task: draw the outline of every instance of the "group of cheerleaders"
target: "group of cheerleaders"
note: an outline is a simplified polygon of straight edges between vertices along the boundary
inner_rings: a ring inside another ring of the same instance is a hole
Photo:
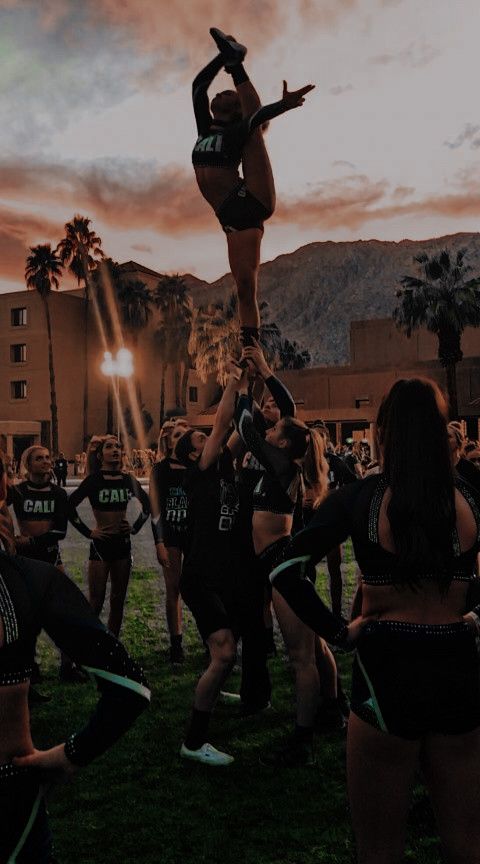
[[[294,401],[268,367],[257,340],[259,325],[256,286],[263,221],[273,212],[275,192],[262,132],[269,119],[301,105],[310,85],[290,94],[285,83],[281,101],[263,108],[243,66],[246,49],[216,29],[211,30],[220,53],[194,80],[193,95],[198,131],[193,160],[201,192],[214,209],[226,233],[231,267],[238,289],[243,352],[239,364],[234,362],[209,435],[176,422],[169,432],[169,456],[154,466],[150,486],[152,524],[157,554],[165,576],[172,663],[183,659],[179,594],[190,609],[209,654],[208,666],[197,683],[192,713],[180,756],[213,766],[227,766],[234,758],[208,743],[209,718],[235,660],[237,639],[242,638],[241,710],[246,714],[261,713],[270,703],[265,610],[271,599],[295,675],[297,706],[295,730],[283,747],[261,760],[277,766],[314,765],[313,731],[319,703],[338,703],[337,674],[330,646],[355,651],[347,739],[347,781],[359,864],[399,864],[403,854],[407,813],[415,773],[420,766],[432,799],[446,860],[455,864],[480,863],[480,675],[477,641],[480,631],[480,608],[474,601],[476,565],[480,544],[480,490],[461,476],[447,430],[447,404],[436,384],[424,379],[397,380],[381,404],[376,422],[380,473],[333,485],[323,436],[295,418]],[[148,519],[150,504],[138,482],[122,471],[122,450],[118,439],[106,435],[90,444],[91,472],[69,498],[48,483],[49,454],[37,447],[26,456],[26,481],[7,490],[5,472],[0,462],[0,531],[5,551],[0,553],[0,860],[15,864],[52,864],[52,844],[45,808],[45,794],[54,779],[69,777],[114,744],[147,706],[151,694],[142,671],[118,641],[130,568],[130,538]],[[61,668],[85,670],[94,677],[101,696],[85,727],[49,750],[35,750],[30,733],[28,694],[37,637],[43,627],[67,658]],[[352,621],[339,614],[338,590],[332,612],[315,591],[316,563],[350,537],[361,576]],[[90,540],[89,602],[63,571],[57,550],[68,520]],[[207,87],[223,67],[236,87],[218,94],[208,106]],[[88,496],[97,523],[92,530],[80,518],[77,507]],[[109,576],[111,587],[108,629],[98,620]],[[127,503],[136,496],[142,511],[132,526],[127,520]],[[20,532],[16,539],[6,501],[14,506]],[[300,531],[300,508],[310,521]]]

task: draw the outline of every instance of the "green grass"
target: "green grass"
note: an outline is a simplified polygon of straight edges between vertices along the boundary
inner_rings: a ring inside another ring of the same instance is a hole
[[[273,745],[291,728],[294,708],[291,674],[278,638],[279,655],[270,663],[275,713],[239,722],[232,707],[219,706],[213,717],[210,740],[236,757],[229,769],[210,769],[178,759],[178,752],[190,710],[195,683],[203,667],[204,652],[191,617],[187,611],[185,642],[187,661],[181,673],[173,674],[165,656],[168,646],[161,581],[157,573],[137,570],[132,578],[122,638],[133,655],[142,662],[153,691],[152,706],[118,745],[78,775],[74,783],[57,789],[48,801],[59,864],[93,861],[97,864],[159,864],[243,863],[252,864],[346,864],[355,860],[346,796],[345,769],[345,735],[339,734],[317,738],[318,768],[282,771],[259,766],[259,754]],[[34,709],[32,723],[35,744],[40,747],[51,746],[79,727],[95,703],[96,691],[91,685],[73,686],[58,683],[58,653],[44,635],[38,645],[45,680],[40,689],[52,693],[52,702]],[[439,852],[433,819],[423,788],[419,785],[414,791],[406,859],[422,864],[438,864]],[[345,576],[347,600],[354,591],[355,563],[347,546]],[[351,657],[337,655],[345,686],[349,686]],[[325,572],[320,566],[317,586],[327,600]],[[236,689],[239,674],[234,672],[227,688]],[[81,583],[79,569],[72,575]]]

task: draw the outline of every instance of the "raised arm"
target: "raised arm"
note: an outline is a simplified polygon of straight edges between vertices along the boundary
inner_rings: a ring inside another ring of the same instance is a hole
[[[225,62],[220,54],[201,70],[195,78],[192,85],[192,99],[198,134],[202,134],[208,131],[212,120],[207,92],[210,85],[218,73],[223,68]]]
[[[277,476],[285,470],[290,461],[284,450],[269,444],[255,426],[253,414],[251,397],[244,393],[240,392],[236,403],[234,419],[238,431],[247,448],[258,461],[268,474]]]
[[[228,380],[217,410],[212,431],[207,440],[199,461],[199,466],[200,470],[205,470],[211,466],[217,459],[221,451],[224,439],[232,423],[235,406],[236,392],[239,385],[239,377],[240,370],[232,364]],[[246,379],[246,373],[241,377]]]
[[[130,475],[131,486],[133,495],[140,503],[142,509],[139,515],[133,524],[131,530],[131,534],[134,535],[138,533],[150,515],[150,502],[148,496],[137,479],[132,475]]]
[[[243,351],[242,357],[254,363],[256,370],[258,374],[265,384],[279,409],[281,417],[296,417],[296,408],[294,400],[290,392],[287,388],[274,374],[267,361],[258,341],[253,340],[254,345],[245,347]]]
[[[270,120],[288,111],[303,105],[305,100],[305,95],[313,89],[315,85],[307,85],[296,91],[289,92],[286,81],[284,81],[282,98],[277,102],[263,106],[248,117],[243,122],[246,134],[250,134],[254,129],[264,124]]]
[[[35,617],[58,647],[95,678],[100,695],[97,705],[83,729],[69,737],[64,745],[42,754],[36,753],[15,761],[20,764],[42,767],[42,762],[49,753],[65,757],[74,765],[83,766],[99,756],[124,734],[150,702],[150,691],[142,669],[128,654],[126,650],[96,617],[82,593],[68,577],[50,565],[21,559],[20,572],[29,587],[29,592],[34,598]],[[50,760],[44,767],[54,767]]]

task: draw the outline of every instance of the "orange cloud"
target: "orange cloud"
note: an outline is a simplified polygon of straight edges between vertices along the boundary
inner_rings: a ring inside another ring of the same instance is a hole
[[[456,219],[470,217],[480,217],[480,182],[474,183],[466,178],[460,183],[457,191],[442,195],[432,195],[420,200],[407,202],[403,200],[415,192],[414,187],[397,187],[393,193],[394,203],[389,203],[389,185],[386,180],[374,182],[362,175],[358,175],[324,183],[318,190],[301,199],[287,200],[279,203],[274,218],[283,223],[292,223],[302,227],[329,229],[344,227],[355,230],[372,221],[385,220],[408,216],[436,216]]]
[[[0,271],[3,278],[22,278],[27,247],[35,243],[49,241],[55,244],[63,235],[63,223],[77,211],[90,217],[101,234],[101,224],[120,231],[157,231],[160,235],[189,238],[193,234],[219,232],[217,220],[197,189],[193,173],[177,166],[158,171],[152,163],[107,162],[84,166],[4,161],[0,163],[0,185],[4,201],[9,200],[13,206],[0,209]],[[280,198],[272,222],[325,231],[346,228],[355,232],[373,221],[388,221],[401,217],[437,216],[454,220],[480,217],[480,175],[465,172],[457,177],[456,186],[451,192],[414,200],[414,187],[391,187],[385,179],[374,181],[364,175],[353,174],[323,183],[302,198]],[[51,208],[66,213],[60,223],[28,213],[29,205],[39,205],[46,214]],[[136,236],[136,249],[146,248]],[[13,208],[20,206],[23,212]]]
[[[45,219],[40,219],[27,213],[21,213],[4,208],[0,208],[0,274],[2,278],[14,281],[20,281],[23,277],[26,257],[30,246],[50,241],[54,247],[62,233],[63,226],[52,223]]]
[[[173,235],[183,232],[207,231],[213,229],[216,221],[209,207],[198,191],[193,173],[175,165],[158,172],[151,164],[127,162],[109,162],[84,166],[37,163],[0,162],[0,186],[3,198],[43,204],[47,210],[49,206],[65,206],[74,211],[84,211],[91,217],[119,229],[146,228]]]
[[[127,37],[133,36],[137,48],[147,52],[158,52],[158,68],[162,67],[164,61],[173,57],[194,58],[208,54],[209,49],[216,50],[207,31],[211,25],[232,33],[251,48],[262,48],[266,42],[282,33],[286,28],[291,15],[308,27],[313,25],[322,29],[332,29],[339,19],[356,8],[359,0],[291,0],[290,4],[281,0],[266,0],[256,3],[251,0],[240,0],[227,4],[222,0],[204,0],[187,3],[182,0],[91,0],[84,0],[78,7],[69,0],[30,0],[22,0],[22,5],[30,7],[38,15],[41,28],[46,32],[61,30],[63,38],[74,38],[78,13],[82,13],[82,24],[96,30],[105,26],[111,30],[123,31]],[[18,0],[0,0],[0,8],[13,9],[19,5]]]
[[[350,177],[328,181],[320,185],[318,189],[301,199],[279,201],[275,214],[275,219],[283,223],[293,223],[302,227],[318,226],[324,229],[343,227],[357,228],[370,218],[371,208],[382,201],[388,192],[388,183],[384,180],[373,182],[363,175],[353,175]]]

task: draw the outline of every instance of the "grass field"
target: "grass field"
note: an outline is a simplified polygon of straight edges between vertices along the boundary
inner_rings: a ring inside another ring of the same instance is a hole
[[[285,731],[291,728],[294,708],[291,675],[279,637],[277,658],[271,662],[274,712],[247,720],[238,720],[232,706],[218,706],[212,723],[210,741],[235,756],[235,762],[227,769],[213,769],[182,761],[178,755],[196,681],[203,666],[204,654],[191,616],[187,612],[185,642],[187,660],[180,673],[172,673],[166,657],[168,645],[161,580],[154,571],[135,571],[132,579],[122,638],[133,655],[141,661],[154,692],[151,707],[122,741],[97,762],[80,772],[74,783],[54,790],[49,806],[59,864],[77,864],[88,861],[97,864],[187,864],[244,862],[248,864],[344,864],[355,860],[346,796],[345,773],[345,735],[341,733],[317,738],[318,767],[286,770],[266,769],[259,764],[259,754],[281,740]],[[45,679],[41,689],[52,693],[52,702],[34,709],[32,723],[35,745],[45,747],[57,743],[78,728],[96,700],[95,686],[59,684],[57,676],[58,657],[51,643],[42,635],[38,648]],[[440,858],[433,817],[422,786],[414,790],[406,859],[422,864],[437,864]],[[345,574],[348,598],[353,590],[355,565],[348,547]],[[351,657],[337,655],[345,686],[349,689]],[[325,592],[324,570],[320,568],[316,587]],[[227,687],[233,691],[239,680],[235,671]],[[82,585],[80,568],[70,573]]]

